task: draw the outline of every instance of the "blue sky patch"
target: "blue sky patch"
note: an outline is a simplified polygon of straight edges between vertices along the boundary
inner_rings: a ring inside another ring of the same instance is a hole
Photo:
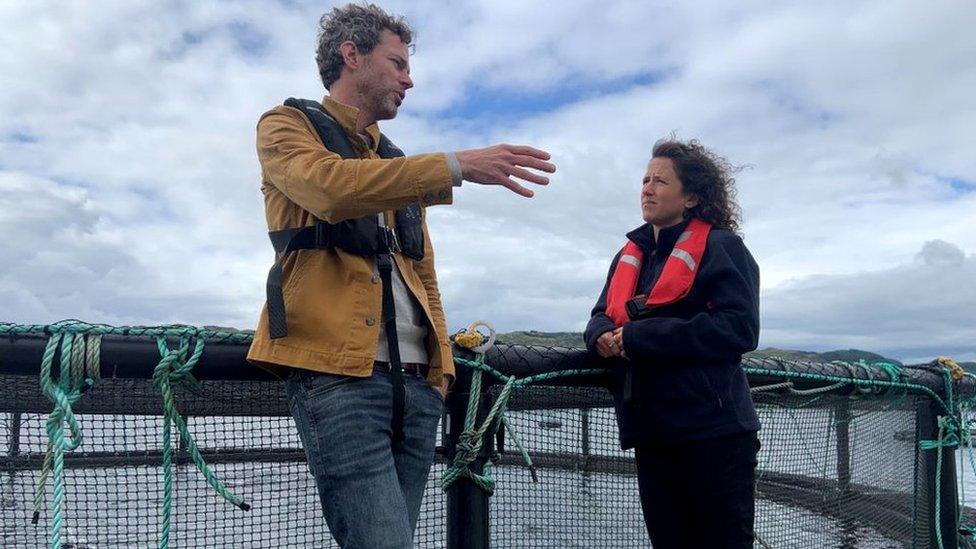
[[[261,57],[268,53],[270,48],[271,39],[269,35],[259,30],[248,22],[240,21],[235,21],[228,24],[228,28],[238,49],[248,57],[256,58]]]
[[[960,194],[969,193],[976,191],[976,183],[958,178],[939,178],[941,182],[946,183],[955,191]]]
[[[505,121],[554,111],[571,104],[594,97],[620,93],[635,87],[652,85],[666,79],[670,72],[654,72],[639,74],[607,81],[584,84],[579,83],[582,77],[568,78],[543,90],[535,91],[523,91],[474,85],[468,88],[462,101],[436,113],[436,119],[463,119],[473,121],[483,121],[495,124]]]
[[[764,79],[757,82],[757,89],[768,97],[773,104],[785,110],[813,123],[819,128],[825,128],[829,124],[834,121],[835,117],[832,113],[813,104],[801,97],[800,93],[794,91],[788,83],[781,81],[769,79]]]
[[[90,190],[94,188],[94,186],[91,182],[80,179],[64,177],[55,177],[50,178],[60,185],[75,188]]]
[[[40,142],[40,138],[34,135],[24,132],[15,132],[8,135],[7,140],[19,143],[31,144]]]
[[[207,42],[213,40],[216,35],[229,36],[235,50],[242,54],[246,58],[261,58],[270,52],[271,37],[248,22],[237,20],[219,26],[186,30],[180,35],[180,40],[166,51],[162,52],[161,57],[165,60],[177,59],[186,54],[189,50],[199,47],[205,47]]]

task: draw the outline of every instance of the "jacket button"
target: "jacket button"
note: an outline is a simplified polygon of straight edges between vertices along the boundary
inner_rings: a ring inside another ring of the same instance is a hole
[[[448,191],[444,190],[442,190],[438,192],[438,198],[442,200],[447,198],[448,196]]]
[[[380,283],[381,279],[379,274],[373,274],[371,278],[371,282],[372,284],[376,284]]]
[[[367,326],[371,326],[375,325],[375,318],[371,316],[370,317],[366,317],[365,322]]]
[[[425,193],[422,198],[424,202],[430,204],[433,200],[433,194],[431,193]]]

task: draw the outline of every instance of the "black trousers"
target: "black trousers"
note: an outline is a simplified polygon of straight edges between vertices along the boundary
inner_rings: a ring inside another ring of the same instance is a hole
[[[638,446],[635,451],[641,505],[650,540],[655,549],[725,548],[732,549],[752,549],[754,539],[753,530],[755,509],[754,485],[757,456],[760,444],[756,433],[750,432],[672,446],[656,444]]]

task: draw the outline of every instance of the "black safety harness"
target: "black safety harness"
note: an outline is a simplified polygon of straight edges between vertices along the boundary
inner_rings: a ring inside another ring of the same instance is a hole
[[[419,260],[424,257],[423,237],[420,205],[414,204],[395,212],[396,229],[380,225],[375,214],[332,224],[318,219],[314,225],[268,232],[278,258],[268,274],[266,289],[270,338],[275,339],[286,337],[288,333],[283,292],[283,262],[290,253],[299,250],[331,250],[338,248],[355,255],[375,257],[382,284],[382,319],[388,343],[390,372],[393,384],[393,411],[391,425],[394,445],[403,439],[403,429],[405,393],[396,325],[396,315],[392,281],[393,255],[401,252],[410,259]],[[338,122],[324,111],[321,104],[313,100],[289,98],[283,105],[298,109],[307,117],[328,149],[345,159],[359,159],[347,135]],[[381,134],[377,149],[380,158],[402,157],[404,153]]]

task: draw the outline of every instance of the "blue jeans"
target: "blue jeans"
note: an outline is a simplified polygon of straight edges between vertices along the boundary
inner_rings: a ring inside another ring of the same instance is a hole
[[[408,549],[412,547],[413,532],[416,525],[427,479],[434,455],[436,431],[443,410],[443,401],[439,392],[418,375],[405,373],[404,441],[391,448],[392,385],[390,373],[377,367],[369,379],[297,370],[291,371],[286,381],[288,401],[307,455],[310,470],[316,481],[324,514],[332,535],[343,549]]]

